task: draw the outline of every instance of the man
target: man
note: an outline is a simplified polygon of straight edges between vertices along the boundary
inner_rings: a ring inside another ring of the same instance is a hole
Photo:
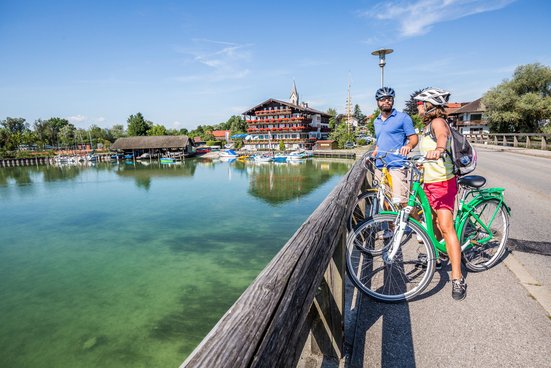
[[[391,87],[382,87],[376,91],[375,98],[376,98],[378,107],[381,112],[374,122],[376,141],[376,145],[373,154],[376,157],[383,157],[392,178],[392,203],[405,205],[407,200],[406,170],[403,164],[405,158],[409,153],[418,143],[418,137],[414,128],[412,119],[407,113],[400,112],[393,108],[395,92]],[[383,163],[380,159],[376,159],[376,166],[379,170],[383,167]],[[381,173],[378,169],[375,177],[380,178]]]

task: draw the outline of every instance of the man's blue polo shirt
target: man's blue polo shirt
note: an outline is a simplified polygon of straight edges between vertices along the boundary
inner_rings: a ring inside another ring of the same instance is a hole
[[[396,168],[403,167],[404,157],[399,154],[389,153],[398,150],[407,143],[407,136],[416,134],[411,117],[407,114],[393,109],[389,117],[384,122],[380,115],[375,119],[374,123],[376,142],[378,149],[377,157],[387,154],[384,159],[389,168]],[[383,163],[378,159],[375,165],[379,168],[383,168]]]

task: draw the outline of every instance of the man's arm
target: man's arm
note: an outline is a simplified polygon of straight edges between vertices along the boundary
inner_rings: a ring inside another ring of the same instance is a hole
[[[414,135],[407,136],[408,141],[407,144],[400,148],[400,154],[404,156],[407,156],[412,149],[418,144],[418,135],[416,134],[412,134]]]

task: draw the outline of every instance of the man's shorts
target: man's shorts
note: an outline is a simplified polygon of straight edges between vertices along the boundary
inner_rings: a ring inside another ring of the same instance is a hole
[[[407,169],[403,168],[392,168],[388,170],[392,180],[392,192],[390,196],[392,200],[392,202],[396,204],[401,203],[406,203],[409,195],[409,184],[407,180]],[[375,179],[381,184],[382,171],[378,169],[375,172]]]
[[[446,181],[430,183],[424,183],[424,191],[428,198],[431,207],[435,210],[443,209],[447,209],[453,212],[455,204],[455,199],[458,191],[456,177],[454,177]]]

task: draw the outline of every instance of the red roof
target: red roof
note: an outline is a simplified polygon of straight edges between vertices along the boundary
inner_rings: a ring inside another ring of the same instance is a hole
[[[216,130],[212,131],[212,133],[215,138],[221,138],[225,139],[227,134],[229,136],[231,131],[229,130]]]

